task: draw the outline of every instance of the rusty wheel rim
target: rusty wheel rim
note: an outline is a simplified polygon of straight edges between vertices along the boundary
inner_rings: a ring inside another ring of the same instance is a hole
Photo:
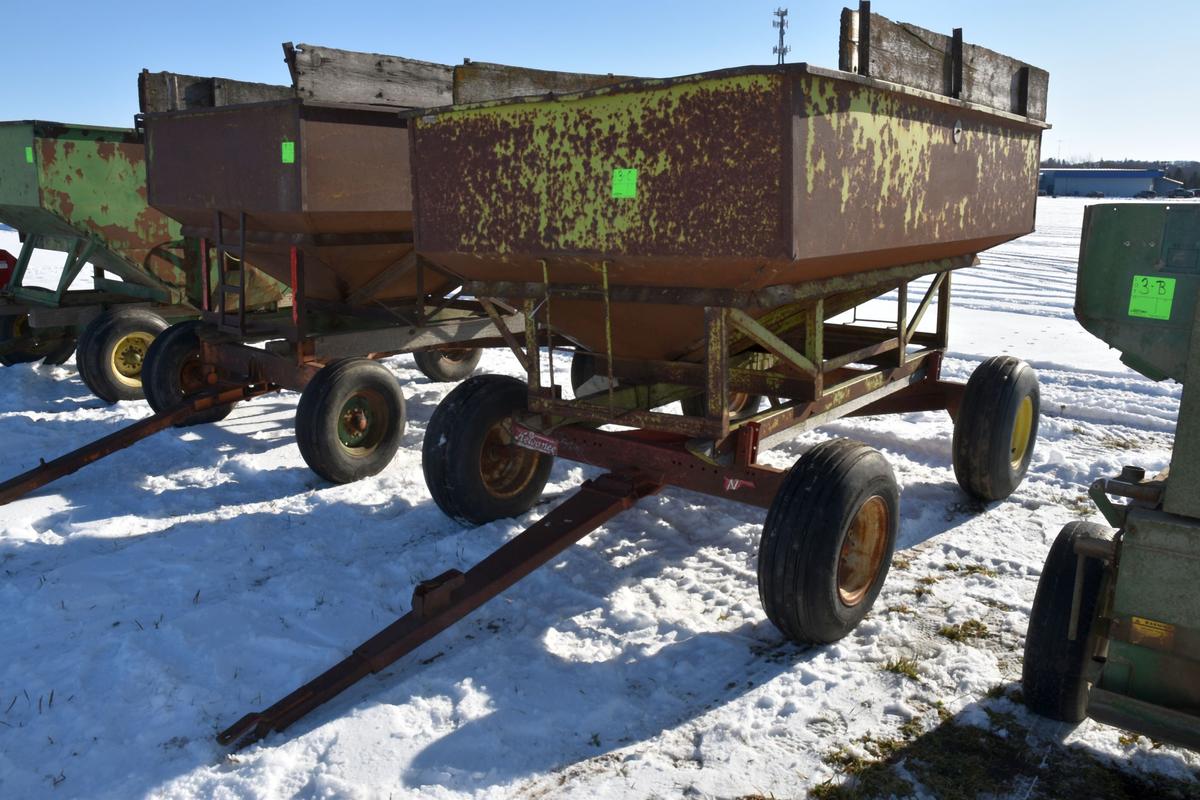
[[[840,551],[837,569],[838,592],[840,601],[847,607],[856,606],[864,600],[878,576],[883,565],[890,529],[890,513],[886,502],[882,496],[876,495],[867,499],[856,513],[848,529]]]
[[[1032,397],[1027,395],[1023,398],[1016,414],[1010,445],[1010,464],[1013,469],[1020,469],[1029,447],[1029,442],[1033,419],[1033,406]]]
[[[337,435],[342,446],[351,456],[365,456],[374,451],[382,441],[391,423],[391,416],[383,396],[377,392],[365,389],[356,392],[346,399],[339,410]]]
[[[750,398],[750,394],[743,392],[733,392],[729,394],[728,413],[734,417],[742,413],[746,406]]]
[[[198,393],[206,387],[206,383],[201,356],[201,352],[197,349],[186,356],[181,363],[179,370],[179,385],[181,392],[184,397]]]
[[[507,499],[518,495],[532,482],[540,460],[540,454],[516,445],[508,428],[501,422],[493,426],[485,436],[480,455],[480,473],[483,485],[494,498]]]
[[[154,338],[153,334],[137,330],[118,339],[111,352],[110,361],[111,372],[115,378],[126,386],[141,387],[141,374],[145,356]]]

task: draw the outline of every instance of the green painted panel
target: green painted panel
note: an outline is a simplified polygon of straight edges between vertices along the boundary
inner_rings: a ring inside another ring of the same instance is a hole
[[[1200,207],[1193,204],[1131,203],[1092,205],[1085,212],[1078,271],[1075,310],[1077,319],[1087,330],[1122,352],[1122,361],[1150,378],[1183,380],[1200,277],[1195,253],[1200,237]],[[1168,287],[1172,295],[1169,302],[1164,301]],[[1138,295],[1139,286],[1152,294]]]
[[[132,296],[150,295],[164,301],[173,296],[199,305],[200,289],[197,242],[184,243],[180,224],[147,204],[145,147],[139,134],[130,129],[95,127],[36,122],[0,123],[0,220],[25,233],[44,236],[39,246],[70,251],[81,238],[95,242],[90,262],[124,279]],[[285,293],[285,287],[255,271],[249,282],[251,305],[274,305]],[[33,164],[25,157],[32,153]]]
[[[36,165],[26,158],[26,153],[33,154],[33,127],[31,123],[0,123],[0,208],[13,206],[36,207],[38,203]]]
[[[1200,575],[1200,522],[1188,518],[1138,507],[1130,512],[1122,533],[1119,568],[1113,598],[1113,618],[1131,623],[1130,641],[1111,640],[1108,661],[1101,678],[1101,687],[1145,701],[1178,709],[1200,709],[1200,596],[1194,590]]]

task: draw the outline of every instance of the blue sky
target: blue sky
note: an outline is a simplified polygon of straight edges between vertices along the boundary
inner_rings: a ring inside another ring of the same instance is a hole
[[[662,76],[773,61],[772,9],[781,4],[790,9],[789,60],[836,68],[839,9],[857,2],[815,0],[768,2],[569,2],[392,1],[388,2],[174,2],[55,0],[9,6],[0,58],[0,119],[35,118],[95,124],[129,125],[137,109],[136,74],[142,68],[278,83],[289,82],[279,43],[290,40],[457,64],[463,57],[542,68]],[[1200,159],[1200,93],[1195,76],[1200,72],[1200,0],[1158,0],[1136,3],[1114,0],[969,2],[945,0],[875,0],[874,12],[945,33],[963,26],[965,39],[1043,67],[1050,72],[1049,121],[1055,126],[1044,138],[1043,155],[1063,157]]]

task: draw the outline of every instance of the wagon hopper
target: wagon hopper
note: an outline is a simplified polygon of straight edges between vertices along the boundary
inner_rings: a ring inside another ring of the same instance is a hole
[[[141,365],[151,340],[171,322],[197,315],[201,302],[200,254],[196,242],[184,240],[177,222],[147,205],[144,144],[136,130],[28,121],[0,123],[0,149],[7,154],[0,165],[0,219],[20,231],[24,242],[11,277],[0,298],[0,361],[7,364],[44,360],[62,364],[79,345],[78,365],[82,379],[96,395],[110,402],[141,396]],[[54,288],[31,285],[26,281],[30,259],[37,248],[63,251],[65,259]],[[260,277],[252,279],[246,305],[255,308],[275,305],[282,297],[281,287]],[[93,289],[71,289],[71,285],[89,263],[93,273]]]
[[[611,83],[617,76],[553,72],[469,61],[455,68],[397,57],[285,44],[294,85],[285,87],[151,71],[139,75],[140,125],[147,142],[150,205],[182,222],[184,234],[198,238],[201,260],[212,267],[200,286],[204,318],[173,325],[147,353],[145,376],[153,417],[0,484],[1,504],[165,428],[221,420],[237,401],[285,388],[302,391],[296,419],[297,440],[307,464],[334,483],[352,481],[382,470],[397,449],[405,423],[404,396],[391,373],[372,359],[389,353],[414,352],[419,367],[433,380],[457,380],[473,372],[481,346],[502,346],[522,333],[523,317],[503,304],[462,296],[459,277],[421,260],[413,250],[407,125],[396,109],[419,104],[486,99],[501,93],[582,89]],[[242,303],[255,273],[244,266],[251,263],[293,291],[289,308],[247,315]]]
[[[150,357],[150,403],[162,413],[212,384],[267,384],[303,392],[296,419],[297,439],[306,462],[321,476],[340,484],[373,474],[387,465],[399,444],[405,421],[403,394],[389,372],[372,357],[413,351],[418,367],[434,381],[459,380],[473,372],[483,346],[504,346],[504,337],[521,333],[523,319],[502,303],[482,302],[462,295],[460,277],[425,260],[414,250],[409,124],[397,110],[520,89],[579,88],[612,82],[612,77],[535,71],[489,64],[467,64],[456,68],[403,58],[287,44],[283,49],[294,79],[286,97],[218,107],[188,100],[191,79],[144,72],[142,87],[175,87],[174,91],[142,90],[149,159],[149,203],[181,222],[188,233],[201,237],[220,265],[218,283],[212,287],[212,308],[202,325],[179,326]],[[228,305],[242,291],[237,266],[244,259],[292,287],[294,301],[289,313],[248,321]],[[185,99],[167,110],[159,107],[172,96]],[[196,422],[218,418],[228,409],[197,417]],[[266,349],[245,346],[254,341],[270,342]]]
[[[745,502],[768,510],[758,556],[758,586],[766,614],[790,640],[823,644],[844,637],[869,611],[888,571],[899,521],[899,490],[885,457],[864,444],[839,439],[816,446],[785,471],[758,464],[758,453],[780,438],[845,415],[946,409],[955,420],[953,463],[961,488],[980,500],[1002,499],[1024,479],[1036,437],[1039,389],[1032,369],[1012,357],[989,358],[963,386],[939,379],[948,333],[951,271],[974,263],[977,251],[1032,230],[1046,73],[990,51],[872,15],[866,5],[843,14],[842,71],[800,65],[734,69],[663,81],[635,80],[599,90],[417,111],[408,116],[417,252],[431,263],[462,278],[467,292],[522,307],[523,341],[509,341],[529,380],[486,375],[469,378],[440,403],[426,431],[422,464],[432,498],[449,515],[470,525],[522,514],[537,502],[556,456],[596,466],[606,472],[468,572],[449,571],[416,587],[411,612],[356,649],[349,658],[263,712],[249,714],[219,735],[222,742],[247,742],[284,727],[359,678],[385,667],[643,497],[669,485]],[[556,358],[556,336],[584,347],[574,357],[574,400],[543,371],[544,347]],[[841,312],[887,292],[895,292],[895,316],[884,326],[854,322]],[[928,42],[919,60],[895,59],[899,42]],[[683,400],[683,415],[663,408]]]

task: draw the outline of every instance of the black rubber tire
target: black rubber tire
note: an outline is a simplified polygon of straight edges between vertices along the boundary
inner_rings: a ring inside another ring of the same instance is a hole
[[[55,366],[64,364],[76,351],[77,339],[73,336],[64,336],[57,348],[51,351],[46,355],[42,359],[43,364]]]
[[[81,355],[85,351],[90,347],[89,341],[90,335],[93,330],[90,322],[81,329],[76,344],[76,368],[79,375],[85,386],[89,386],[90,377],[87,374],[87,364]]]
[[[23,325],[28,329],[28,316],[23,314],[0,316],[0,342],[8,342],[14,338],[27,338],[28,334],[18,333],[18,329]],[[23,363],[31,363],[42,357],[32,348],[28,350],[22,349],[11,350],[0,356],[0,363],[4,366],[10,366]]]
[[[463,348],[451,350],[435,350],[419,351],[412,354],[418,369],[433,382],[458,382],[470,376],[478,365],[482,355],[482,350],[477,348]]]
[[[399,448],[406,424],[406,412],[404,395],[394,374],[380,363],[368,358],[348,358],[332,362],[321,369],[302,392],[295,416],[296,440],[303,458],[313,472],[333,483],[346,484],[377,474],[386,468]],[[363,433],[364,439],[360,446],[343,440],[340,424],[350,403],[375,416],[374,422]]]
[[[146,399],[154,411],[158,413],[175,409],[192,395],[197,394],[206,387],[199,372],[201,356],[199,330],[205,324],[198,320],[189,320],[174,324],[156,338],[148,350],[143,369],[143,387]],[[233,405],[224,405],[193,414],[175,427],[186,427],[220,421],[231,413]]]
[[[596,360],[594,354],[581,350],[576,350],[572,356],[570,371],[570,380],[572,389],[577,397],[579,394],[579,388],[589,380],[596,375]]]
[[[571,392],[574,392],[576,397],[580,397],[580,387],[599,374],[601,378],[599,391],[604,391],[608,389],[608,361],[605,356],[598,359],[594,353],[590,353],[586,350],[577,350],[571,356]],[[613,383],[619,386],[632,385],[617,378],[613,378]]]
[[[1040,397],[1036,373],[1028,364],[1011,356],[996,356],[985,361],[972,373],[965,390],[954,427],[953,442],[953,462],[956,478],[963,490],[973,497],[985,501],[1001,500],[1009,496],[1024,479],[1036,444],[1040,407]],[[1019,411],[1027,397],[1032,404],[1032,419],[1020,459],[1014,463],[1013,437]]]
[[[899,492],[892,469],[882,454],[862,443],[838,438],[821,444],[802,455],[789,471],[769,509],[759,548],[757,568],[759,595],[766,615],[789,639],[801,643],[830,643],[850,633],[869,611],[883,586],[893,555],[899,523]],[[880,515],[886,509],[886,519],[873,528],[878,532],[870,549],[872,567],[860,576],[847,575],[846,600],[840,585],[843,549],[859,512]]]
[[[1091,633],[1104,578],[1104,564],[1096,559],[1086,559],[1076,640],[1070,641],[1068,637],[1078,559],[1073,544],[1079,536],[1112,538],[1112,530],[1104,525],[1087,522],[1071,522],[1061,530],[1050,549],[1039,580],[1030,616],[1025,645],[1022,678],[1024,701],[1031,710],[1040,715],[1064,722],[1079,723],[1086,715],[1088,685],[1085,675],[1092,650]]]
[[[731,419],[738,420],[754,416],[760,409],[765,398],[761,395],[741,395],[746,399],[740,408],[732,408],[730,412]],[[707,396],[702,394],[687,398],[681,401],[682,410],[685,415],[703,417],[707,415]],[[731,394],[731,405],[734,398]]]
[[[496,375],[479,375],[466,380],[443,399],[432,415],[423,441],[422,464],[427,486],[435,502],[445,514],[465,524],[480,525],[494,520],[519,516],[534,506],[547,482],[554,461],[553,456],[525,449],[503,441],[501,423],[527,406],[527,384],[512,377]],[[491,465],[508,455],[520,460],[501,462],[516,465],[515,473],[506,477],[513,485],[502,490],[490,488],[484,477],[485,444],[492,454]]]
[[[80,374],[88,388],[99,398],[110,404],[123,400],[134,400],[144,398],[140,377],[145,355],[137,365],[136,375],[122,376],[113,368],[114,350],[125,337],[140,333],[153,340],[168,327],[167,321],[153,312],[140,308],[124,308],[104,312],[89,323],[80,341],[77,362],[83,365]]]

